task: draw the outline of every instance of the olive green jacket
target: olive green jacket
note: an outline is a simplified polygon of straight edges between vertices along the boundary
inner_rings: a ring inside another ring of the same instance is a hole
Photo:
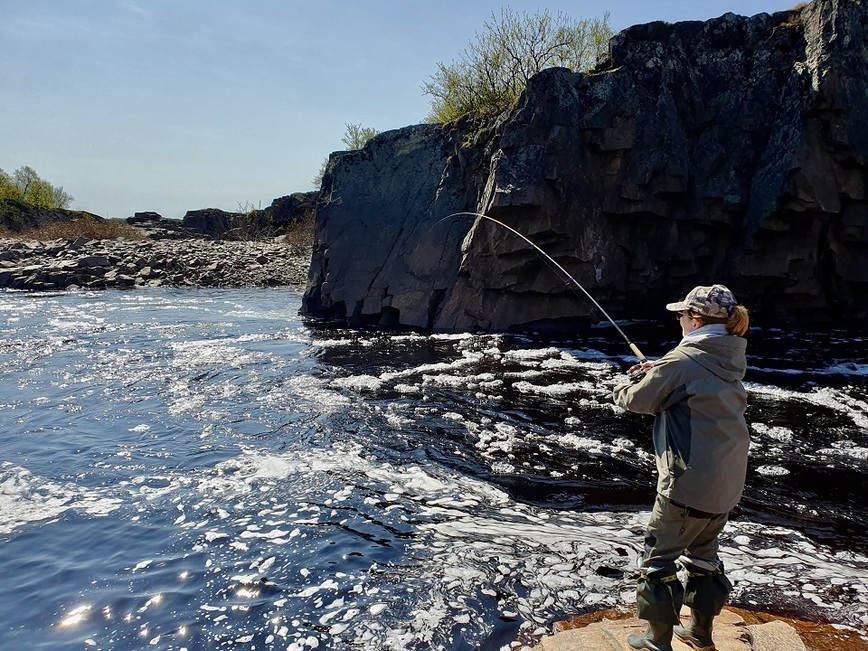
[[[746,339],[725,334],[691,341],[688,337],[664,356],[637,383],[620,385],[613,390],[616,405],[634,412],[655,415],[653,433],[658,479],[657,489],[660,494],[683,505],[714,514],[727,513],[739,502],[745,483],[750,433],[745,420],[746,392],[741,382],[746,370]]]

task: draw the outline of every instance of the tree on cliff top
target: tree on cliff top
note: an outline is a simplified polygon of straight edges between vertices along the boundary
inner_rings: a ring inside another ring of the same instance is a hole
[[[49,209],[61,208],[66,209],[72,204],[73,197],[66,192],[62,186],[55,186],[40,177],[33,168],[26,166],[19,168],[10,176],[0,168],[0,200],[9,199],[18,201]]]
[[[361,123],[357,124],[353,123],[346,123],[347,130],[342,138],[342,142],[346,145],[349,150],[357,150],[363,148],[368,141],[380,133],[376,128],[370,127],[364,127]]]
[[[476,40],[470,43],[450,65],[438,61],[436,74],[422,88],[424,93],[433,97],[429,121],[437,123],[446,123],[467,115],[484,120],[497,115],[509,107],[524,89],[530,77],[546,68],[563,67],[583,71],[592,67],[606,50],[611,33],[608,11],[599,19],[571,19],[561,12],[553,16],[547,10],[531,15],[525,12],[519,14],[507,7],[502,10],[499,18],[494,14],[483,25],[483,30],[475,34]]]
[[[363,126],[361,123],[345,123],[346,131],[341,140],[348,150],[355,150],[362,149],[368,141],[380,133],[376,128]],[[326,157],[313,181],[314,188],[320,188],[329,159]]]

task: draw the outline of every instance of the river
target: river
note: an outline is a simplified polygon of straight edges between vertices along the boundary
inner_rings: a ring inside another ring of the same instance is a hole
[[[560,618],[604,608],[631,606],[643,528],[655,486],[649,419],[614,408],[609,393],[633,360],[612,327],[592,327],[560,342],[515,336],[399,334],[331,329],[299,319],[300,293],[283,289],[157,289],[58,293],[0,292],[0,576],[0,648],[36,650],[123,649],[392,649],[495,650],[532,644]],[[722,537],[722,557],[735,586],[731,601],[738,605],[868,630],[868,549],[864,492],[868,457],[868,365],[864,338],[854,333],[799,333],[757,328],[748,334],[751,453],[747,492]],[[677,323],[620,323],[649,357],[659,356],[677,341]]]

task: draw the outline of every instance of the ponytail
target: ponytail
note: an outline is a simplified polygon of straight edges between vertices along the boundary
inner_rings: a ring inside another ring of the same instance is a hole
[[[749,325],[749,311],[744,305],[736,305],[733,309],[731,314],[726,323],[726,330],[731,335],[740,336],[744,336],[748,329]]]

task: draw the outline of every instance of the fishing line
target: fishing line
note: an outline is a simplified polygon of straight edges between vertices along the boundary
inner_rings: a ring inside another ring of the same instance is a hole
[[[505,223],[487,215],[480,213],[463,211],[450,214],[437,222],[430,228],[433,228],[440,223],[454,217],[463,216],[470,216],[488,220],[505,228],[531,246],[569,280],[576,285],[600,312],[612,325],[625,341],[642,364],[648,360],[609,315],[605,310],[584,287],[555,260],[540,247],[523,234]]]

